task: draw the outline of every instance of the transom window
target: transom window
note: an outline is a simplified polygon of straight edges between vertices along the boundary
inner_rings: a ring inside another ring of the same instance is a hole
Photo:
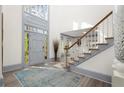
[[[48,5],[25,5],[24,7],[24,11],[28,13],[43,19],[46,20],[48,20]]]
[[[28,25],[25,24],[25,29],[23,30],[31,32],[35,32],[47,35],[48,33],[48,32],[43,30],[39,28],[38,28]]]

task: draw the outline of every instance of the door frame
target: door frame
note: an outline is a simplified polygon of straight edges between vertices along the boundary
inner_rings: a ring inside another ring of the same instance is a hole
[[[30,65],[26,65],[25,62],[25,34],[24,21],[24,5],[22,5],[22,56],[21,58],[22,64],[21,63],[23,69],[24,68],[31,66]],[[48,58],[47,56],[47,61],[49,61],[49,58],[50,54],[49,56],[50,52],[49,49],[50,51],[49,46],[49,33],[50,35],[49,31],[49,27],[50,23],[49,25],[50,13],[50,5],[48,5],[48,34],[47,32],[48,36],[48,56],[47,54]]]

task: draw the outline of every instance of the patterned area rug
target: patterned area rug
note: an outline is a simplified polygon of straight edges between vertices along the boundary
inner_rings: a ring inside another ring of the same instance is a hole
[[[31,68],[20,71],[19,71],[15,73],[14,74],[19,81],[23,87],[78,87],[80,84],[81,76],[72,72],[67,72],[61,69],[51,68],[44,68],[40,67],[42,68]]]

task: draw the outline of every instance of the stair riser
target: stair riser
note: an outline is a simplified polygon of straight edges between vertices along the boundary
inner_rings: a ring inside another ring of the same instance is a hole
[[[91,56],[93,53],[100,51],[98,50],[92,50],[91,52]]]
[[[113,39],[107,39],[107,41],[106,39],[107,43],[110,43],[108,44],[113,43]]]
[[[112,46],[113,44],[114,43],[110,43],[106,45],[98,45],[99,52],[100,51],[102,51]]]
[[[92,54],[84,54],[84,56],[90,56]]]
[[[91,55],[86,56],[85,59],[80,58],[79,61],[80,62],[84,62],[89,59],[93,57],[99,53],[99,51],[93,51],[95,52],[91,53]]]

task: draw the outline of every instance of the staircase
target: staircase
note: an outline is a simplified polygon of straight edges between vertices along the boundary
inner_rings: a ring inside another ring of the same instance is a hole
[[[73,43],[70,40],[70,42],[66,44],[65,48],[64,48],[66,53],[65,60],[66,64],[66,68],[70,68],[72,66],[76,66],[95,56],[96,55],[112,46],[113,44],[113,39],[114,41],[113,34],[113,26],[112,28],[113,22],[113,17],[112,13],[114,12],[111,11],[94,26],[88,31],[80,37],[77,41]]]
[[[112,75],[111,67],[111,63],[113,59],[114,54],[113,49],[114,51],[113,42],[114,39],[113,34],[113,12],[111,11],[95,25],[87,31],[84,33],[83,33],[81,37],[79,37],[76,41],[66,40],[69,42],[65,42],[65,49],[64,47],[65,53],[65,68],[70,71],[83,75],[88,76],[88,77],[103,81],[109,83],[111,83],[111,73]],[[104,56],[109,56],[107,57],[102,57]],[[94,58],[95,60],[95,61],[93,60]],[[103,56],[98,56],[101,55]],[[105,58],[107,59],[104,59]],[[98,60],[99,59],[101,60]],[[104,61],[105,60],[107,61]]]
[[[97,43],[97,48],[91,48],[93,47],[89,48],[89,51],[84,53],[83,53],[82,57],[81,55],[78,56],[78,60],[74,60],[72,64],[72,65],[76,65],[74,66],[81,64],[83,62],[84,62],[92,57],[93,57],[103,51],[107,49],[113,45],[113,42],[114,38],[112,37],[108,37],[110,38],[105,38],[106,42],[107,43]],[[71,65],[71,64],[70,63],[70,65]]]

